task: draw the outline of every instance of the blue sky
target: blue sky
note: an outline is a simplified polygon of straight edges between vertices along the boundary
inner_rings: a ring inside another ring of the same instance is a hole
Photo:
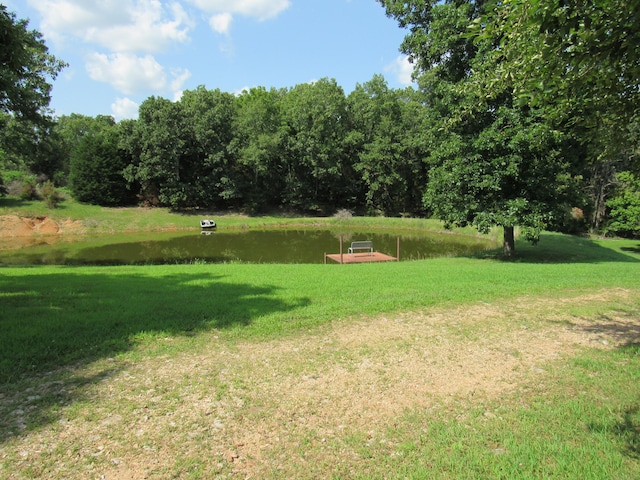
[[[51,52],[70,65],[54,81],[51,106],[57,115],[77,113],[93,116],[100,114],[114,115],[117,120],[136,117],[138,104],[153,95],[175,100],[180,98],[181,92],[199,86],[234,93],[256,86],[285,88],[327,77],[334,78],[347,94],[359,83],[367,82],[376,74],[383,74],[391,88],[401,88],[410,84],[410,66],[398,50],[405,34],[376,0],[1,0],[19,18],[29,18],[31,27],[41,32]]]

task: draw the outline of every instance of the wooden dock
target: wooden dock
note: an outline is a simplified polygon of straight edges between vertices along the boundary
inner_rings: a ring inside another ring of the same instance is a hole
[[[325,265],[327,262],[327,258],[341,264],[363,263],[376,262],[397,261],[397,258],[378,252],[373,252],[369,253],[325,254]]]
[[[377,262],[399,261],[400,255],[400,238],[397,239],[397,256],[395,257],[379,252],[371,251],[373,252],[351,253],[344,253],[343,246],[343,238],[340,236],[340,253],[336,254],[324,254],[324,263],[327,264],[327,258],[340,264],[366,263]]]

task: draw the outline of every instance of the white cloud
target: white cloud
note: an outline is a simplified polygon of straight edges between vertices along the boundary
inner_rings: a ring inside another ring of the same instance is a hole
[[[172,79],[170,83],[170,88],[174,95],[179,94],[181,97],[182,88],[184,84],[191,76],[191,72],[187,69],[175,68],[171,70],[171,75]]]
[[[412,76],[414,65],[410,63],[407,56],[402,55],[397,57],[394,61],[385,67],[385,72],[395,75],[399,83],[407,86],[413,84]]]
[[[87,28],[96,28],[126,21],[127,15],[125,6],[130,0],[43,0],[29,0],[29,4],[42,15],[41,29],[46,36],[59,38],[68,35],[82,37]]]
[[[239,89],[234,92],[234,96],[238,97],[239,96],[250,93],[251,89],[256,87],[243,86],[245,87],[243,87]]]
[[[212,13],[220,13],[237,14],[256,18],[261,21],[272,18],[288,8],[291,4],[290,0],[189,0],[189,2],[205,12]]]
[[[195,26],[179,2],[162,2],[158,0],[29,0],[30,4],[41,14],[42,20],[40,28],[45,35],[57,42],[73,41],[77,39],[98,45],[111,51],[154,52],[161,51],[173,42],[185,42],[189,40],[189,31]]]
[[[93,53],[86,57],[86,66],[90,77],[94,80],[108,83],[121,92],[128,95],[146,92],[163,92],[169,90],[175,91],[181,89],[184,82],[190,75],[189,70],[177,69],[171,72],[172,79],[168,79],[164,67],[158,63],[152,55],[146,55],[141,57],[130,53],[117,53],[109,55]]]
[[[184,43],[189,40],[189,32],[192,22],[179,4],[170,4],[171,16],[167,17],[166,13],[159,2],[147,0],[138,4],[130,10],[130,15],[127,23],[87,30],[86,39],[113,51],[150,52],[162,51],[170,44],[177,42]]]
[[[111,106],[112,111],[116,120],[127,119],[134,119],[138,117],[139,105],[135,102],[127,98],[118,98]]]
[[[119,53],[108,55],[97,53],[93,53],[86,57],[86,65],[89,75],[92,79],[110,84],[119,91],[128,94],[140,93],[146,90],[158,91],[163,89],[166,85],[166,76],[163,68],[150,54],[142,57],[126,53]]]
[[[183,90],[178,90],[180,91],[175,91],[173,95],[173,102],[176,102],[180,101],[182,97],[184,92]]]
[[[218,33],[228,35],[233,16],[229,13],[223,13],[212,16],[208,22],[212,29]]]

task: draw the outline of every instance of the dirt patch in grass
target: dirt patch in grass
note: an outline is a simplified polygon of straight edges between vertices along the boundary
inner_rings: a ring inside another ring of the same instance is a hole
[[[81,222],[69,219],[60,221],[54,220],[48,217],[22,217],[15,215],[2,215],[0,218],[0,237],[25,237],[43,235],[76,234],[84,233],[84,227]]]
[[[551,368],[585,347],[605,349],[640,341],[639,320],[620,311],[584,316],[568,313],[602,302],[638,302],[637,291],[609,290],[590,295],[559,299],[523,298],[510,302],[479,304],[451,310],[410,312],[372,318],[338,321],[319,330],[285,339],[228,344],[211,333],[205,346],[194,351],[128,363],[126,358],[106,360],[70,375],[66,380],[46,381],[15,394],[0,396],[0,414],[9,419],[13,433],[0,445],[1,476],[12,478],[94,478],[117,479],[167,478],[323,478],[335,474],[346,477],[365,472],[372,459],[360,454],[360,447],[368,443],[385,444],[387,429],[402,421],[406,410],[443,411],[460,402],[478,404],[542,385],[549,377]],[[36,429],[27,427],[39,402],[56,395],[62,400],[47,411],[48,421]],[[185,340],[166,337],[167,344]]]

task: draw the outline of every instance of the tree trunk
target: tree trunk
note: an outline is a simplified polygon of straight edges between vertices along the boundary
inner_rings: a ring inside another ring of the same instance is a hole
[[[510,258],[514,256],[515,252],[514,227],[512,226],[504,226],[503,249],[503,253],[505,257]]]
[[[595,164],[593,168],[591,180],[591,192],[593,199],[593,211],[590,228],[591,232],[599,232],[603,225],[606,215],[606,202],[609,191],[614,183],[615,167],[612,162],[602,161]]]

